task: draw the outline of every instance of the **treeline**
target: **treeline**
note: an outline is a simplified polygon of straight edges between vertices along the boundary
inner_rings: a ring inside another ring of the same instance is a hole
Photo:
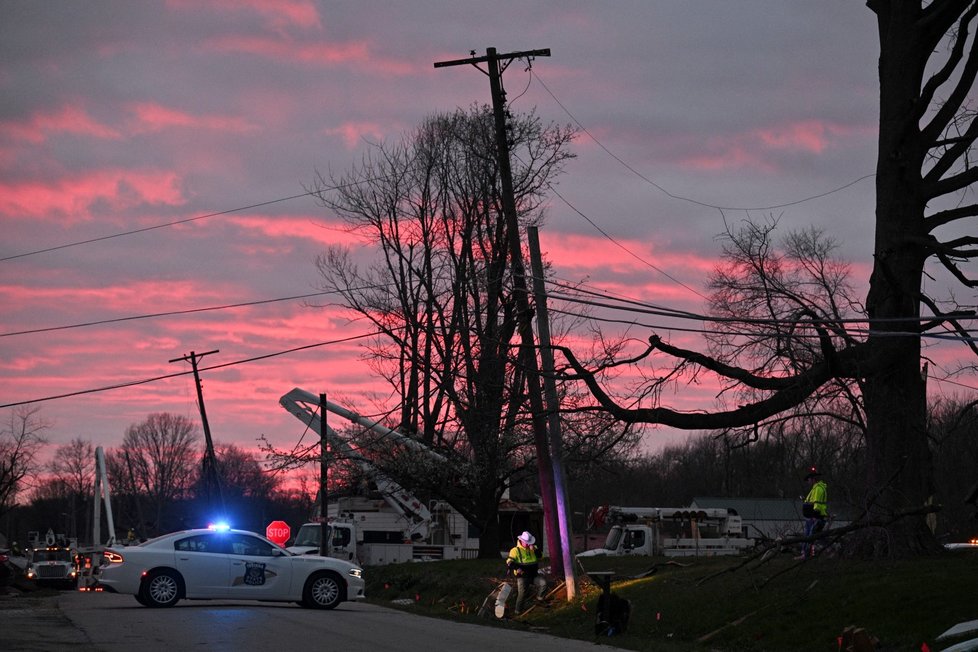
[[[232,444],[216,444],[215,453],[218,485],[208,481],[204,463],[204,444],[195,423],[186,417],[160,412],[128,428],[121,446],[104,451],[116,540],[126,539],[130,531],[138,540],[181,529],[201,527],[222,519],[234,527],[262,532],[271,520],[283,520],[298,525],[308,519],[315,490],[301,479],[287,486],[285,476],[267,470],[258,455]],[[55,449],[52,460],[24,475],[22,499],[4,508],[0,528],[10,541],[26,542],[29,531],[37,531],[42,535],[49,529],[84,543],[104,542],[108,536],[108,519],[103,502],[94,500],[96,477],[95,449],[91,442],[78,438]],[[93,533],[94,509],[102,509],[101,532]],[[33,444],[40,447],[44,440],[36,439]]]
[[[831,507],[855,516],[872,507],[871,496],[865,496],[866,453],[861,433],[857,427],[840,428],[838,421],[827,417],[812,417],[803,431],[784,425],[754,432],[692,434],[683,444],[666,446],[659,451],[634,455],[611,464],[595,465],[583,473],[571,473],[569,483],[576,527],[583,528],[587,511],[599,505],[662,507],[686,506],[696,497],[774,498],[797,499],[808,490],[803,478],[808,467],[817,465],[829,485]],[[975,410],[956,398],[934,402],[929,411],[929,436],[936,481],[933,502],[942,506],[936,515],[936,533],[942,541],[961,541],[978,535],[975,505],[966,501],[978,487],[978,420]]]
[[[810,416],[799,429],[797,421],[786,421],[757,431],[692,434],[684,443],[644,454],[608,455],[594,463],[567,465],[575,532],[584,531],[588,510],[601,505],[677,507],[687,505],[696,497],[777,498],[798,499],[807,491],[803,477],[810,466],[817,466],[829,484],[831,511],[856,516],[873,509],[872,496],[865,495],[866,453],[860,428],[826,416]],[[234,527],[262,532],[269,522],[280,519],[297,526],[311,515],[316,479],[286,476],[269,471],[258,455],[231,444],[217,444],[216,453],[220,492],[209,486],[203,471],[204,446],[193,422],[176,414],[155,414],[128,429],[120,447],[105,451],[117,538],[124,538],[130,529],[141,539],[184,528],[204,526],[218,518],[227,518]],[[34,470],[32,484],[21,500],[0,510],[0,530],[11,540],[26,541],[28,531],[53,531],[93,543],[94,448],[90,442],[77,439],[57,448],[50,463]],[[940,541],[962,541],[978,535],[974,498],[978,489],[978,421],[974,407],[961,400],[947,399],[931,404],[928,429],[936,480],[933,502],[941,506],[933,522]],[[99,542],[107,539],[107,520],[103,517]]]

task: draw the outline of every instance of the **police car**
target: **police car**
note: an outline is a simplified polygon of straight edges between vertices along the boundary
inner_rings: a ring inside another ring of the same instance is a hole
[[[149,607],[171,607],[181,599],[221,599],[295,602],[307,608],[332,609],[344,601],[362,600],[365,596],[362,568],[343,560],[312,555],[294,555],[257,533],[219,527],[176,532],[149,540],[136,546],[106,548],[96,585],[106,591],[133,595],[140,604]]]

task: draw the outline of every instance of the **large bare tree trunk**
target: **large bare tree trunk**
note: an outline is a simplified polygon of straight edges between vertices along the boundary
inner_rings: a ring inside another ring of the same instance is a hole
[[[897,2],[875,7],[879,18],[880,48],[880,123],[876,189],[876,225],[873,271],[866,303],[871,327],[869,342],[875,371],[863,381],[867,427],[866,438],[868,466],[865,506],[871,513],[888,516],[925,505],[933,496],[933,467],[926,431],[926,379],[921,376],[920,300],[923,266],[928,254],[922,244],[926,238],[921,172],[927,150],[914,117],[929,49],[926,42],[922,42],[916,23],[920,14],[920,4]],[[922,515],[900,521],[871,542],[878,551],[900,556],[936,550],[937,544]]]

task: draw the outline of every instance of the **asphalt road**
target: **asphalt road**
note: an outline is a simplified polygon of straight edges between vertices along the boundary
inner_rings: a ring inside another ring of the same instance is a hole
[[[350,652],[359,650],[401,652],[412,649],[433,652],[464,650],[532,650],[536,652],[574,652],[599,649],[596,643],[563,639],[528,631],[490,627],[430,618],[365,603],[343,603],[335,610],[326,612],[304,609],[297,605],[231,601],[182,601],[171,609],[150,609],[138,605],[132,596],[97,593],[64,592],[44,597],[21,596],[0,598],[0,649],[9,652],[97,651],[108,652],[175,652],[196,648],[242,652],[276,650],[329,649]],[[610,646],[600,644],[600,649],[613,650]]]

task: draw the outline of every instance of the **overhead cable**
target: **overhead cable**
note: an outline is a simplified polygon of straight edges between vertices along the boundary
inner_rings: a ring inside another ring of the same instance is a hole
[[[0,405],[0,409],[90,394],[141,385],[186,375],[193,374],[193,370],[157,376],[150,378],[125,382],[112,385],[21,401]],[[245,359],[198,368],[198,372],[215,370],[263,360],[288,354],[320,347],[352,341],[378,335],[382,331],[376,331],[371,333],[367,333],[323,342],[295,347],[288,349]]]

